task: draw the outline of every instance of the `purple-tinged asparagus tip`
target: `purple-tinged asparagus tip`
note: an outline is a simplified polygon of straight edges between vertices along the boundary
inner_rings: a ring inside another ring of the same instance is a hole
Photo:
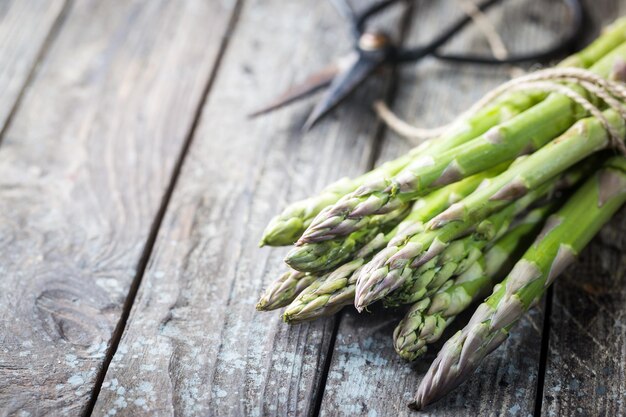
[[[465,205],[461,202],[453,204],[448,208],[444,211],[430,220],[427,225],[427,229],[437,229],[443,226],[448,223],[455,221],[462,220],[465,215]]]

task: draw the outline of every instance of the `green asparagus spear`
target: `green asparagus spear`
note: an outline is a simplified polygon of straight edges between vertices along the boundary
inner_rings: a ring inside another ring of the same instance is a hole
[[[408,154],[397,159],[386,163],[375,169],[354,179],[343,178],[327,187],[318,195],[291,204],[280,214],[271,220],[265,230],[260,245],[279,246],[288,245],[297,241],[313,220],[324,208],[331,206],[344,196],[352,192],[363,185],[394,176],[422,154],[437,153],[466,142],[477,137],[485,132],[490,128],[509,119],[533,106],[545,98],[546,94],[539,92],[531,93],[512,93],[465,120],[460,121],[453,126],[451,130],[435,141],[431,141],[415,148]]]
[[[573,67],[588,68],[609,52],[617,47],[626,41],[626,16],[616,20],[604,29],[603,34],[584,49],[567,58],[558,65],[561,67]]]
[[[282,318],[286,323],[294,324],[334,314],[347,305],[354,304],[354,291],[358,272],[362,266],[376,252],[387,245],[390,240],[401,233],[403,229],[410,228],[410,217],[417,218],[420,210],[413,212],[403,223],[385,235],[381,233],[357,252],[353,260],[344,264],[333,271],[320,277],[308,286],[285,310]]]
[[[268,311],[277,309],[287,305],[301,292],[318,278],[317,276],[294,270],[289,270],[284,273],[266,289],[255,308],[260,311]]]
[[[551,195],[556,191],[572,187],[598,168],[598,158],[589,158],[558,178],[547,182],[530,193],[479,223],[471,235],[451,242],[442,253],[414,270],[402,286],[389,294],[383,299],[385,304],[391,307],[415,302],[426,296],[432,295],[444,283],[451,277],[461,274],[479,258],[484,248],[507,231],[514,218],[527,207],[545,194]],[[484,184],[477,192],[481,192],[492,185],[493,179]],[[403,267],[409,270],[412,265],[408,264]],[[473,197],[474,193],[467,198]]]
[[[438,399],[457,386],[479,366],[484,357],[500,345],[508,336],[511,329],[520,317],[539,300],[558,275],[567,267],[600,229],[626,201],[626,158],[616,157],[608,161],[603,168],[580,188],[557,213],[549,218],[536,240],[502,283],[496,286],[492,294],[477,309],[468,325],[447,341],[420,384],[414,401],[409,407],[420,409]]]
[[[493,166],[494,165],[540,148],[565,131],[575,122],[586,115],[586,111],[567,96],[559,93],[552,93],[543,101],[511,119],[492,128],[477,138],[449,150],[434,154],[427,151],[392,178],[366,183],[353,192],[340,199],[336,204],[320,213],[311,223],[300,239],[300,243],[316,242],[352,233],[368,223],[364,218],[394,210],[409,201],[432,190]],[[626,44],[622,44],[589,69],[601,77],[609,77],[615,64],[626,59]],[[588,95],[583,88],[571,87],[582,95]],[[593,101],[594,97],[587,97]]]
[[[263,234],[260,245],[279,246],[289,245],[295,243],[315,216],[326,207],[332,205],[343,196],[353,191],[362,184],[380,177],[394,175],[407,165],[415,155],[428,145],[422,146],[417,147],[407,154],[388,162],[373,170],[354,179],[343,178],[329,185],[317,195],[291,204],[278,215],[271,219]]]
[[[387,307],[394,307],[415,302],[434,293],[450,278],[466,271],[481,255],[485,247],[508,230],[510,224],[516,216],[535,200],[542,196],[539,194],[532,194],[528,200],[520,200],[514,205],[510,205],[482,222],[477,226],[476,231],[468,236],[452,241],[439,255],[414,270],[409,264],[404,267],[413,272],[400,287],[384,297],[383,301]]]
[[[485,179],[497,175],[506,168],[506,163],[491,170],[476,175],[454,184],[449,185],[418,200],[414,203],[410,213],[400,224],[387,234],[382,233],[379,229],[375,229],[373,233],[368,233],[367,238],[363,238],[362,232],[349,236],[350,243],[335,241],[324,242],[320,244],[312,244],[313,247],[321,246],[330,253],[331,249],[335,257],[341,255],[341,263],[358,251],[361,258],[368,254],[372,254],[379,248],[383,247],[390,242],[401,242],[409,236],[424,230],[424,223],[476,189]],[[291,270],[285,273],[267,288],[257,305],[258,310],[267,311],[282,307],[292,302],[299,293],[315,281],[325,281],[329,274],[322,275]],[[325,255],[330,259],[331,255]],[[346,249],[350,245],[350,250]]]
[[[356,258],[340,267],[323,277],[315,281],[302,292],[286,309],[283,315],[283,320],[289,324],[296,324],[301,322],[335,314],[345,306],[351,304],[354,298],[354,284],[356,280],[352,276],[364,264],[365,258]]]
[[[518,223],[483,254],[463,273],[454,280],[448,281],[449,285],[440,289],[436,294],[429,298],[425,298],[415,303],[395,329],[393,336],[395,349],[400,356],[409,361],[417,359],[427,350],[427,345],[438,341],[446,327],[452,322],[457,315],[466,309],[475,301],[490,291],[493,285],[493,280],[505,271],[509,271],[513,264],[520,249],[525,247],[529,236],[535,236],[547,215],[552,211],[554,204],[549,204],[531,211]]]
[[[522,160],[498,176],[492,179],[488,186],[482,188],[461,201],[453,205],[430,221],[429,228],[437,228],[454,221],[466,221],[471,222],[481,218],[490,211],[513,199],[518,198],[542,183],[558,174],[593,153],[609,145],[609,137],[606,130],[597,118],[588,118],[579,121],[562,136]],[[603,112],[606,119],[621,136],[626,131],[622,117],[612,109]]]

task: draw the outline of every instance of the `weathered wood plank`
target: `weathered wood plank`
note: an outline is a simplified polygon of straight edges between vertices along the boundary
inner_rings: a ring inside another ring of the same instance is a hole
[[[626,315],[626,209],[622,209],[621,213],[606,226],[583,253],[577,265],[570,268],[554,285],[547,360],[543,391],[542,416],[626,416],[626,328],[624,322]],[[626,13],[626,4],[607,0],[588,3],[595,29],[589,36],[595,36],[599,28]]]
[[[549,346],[543,395],[542,416],[626,416],[626,254],[626,209],[609,224],[583,253],[577,265],[570,268],[554,285],[552,313],[550,319]]]
[[[437,346],[416,364],[410,365],[399,359],[393,349],[391,339],[394,326],[402,318],[402,313],[377,309],[373,315],[360,316],[350,311],[342,315],[321,407],[321,415],[368,415],[383,416],[414,415],[406,406],[413,395],[423,374],[434,357]],[[521,321],[512,337],[483,364],[477,375],[439,403],[429,407],[423,415],[442,416],[526,416],[534,412],[539,365],[540,345],[543,323],[542,309],[537,309]],[[399,115],[422,126],[435,126],[451,120],[466,109],[489,89],[508,79],[508,69],[474,66],[454,67],[428,59],[417,67],[404,69],[401,73],[395,107]],[[551,21],[537,25],[530,20],[540,4],[536,2],[508,1],[507,8],[489,13],[499,28],[504,28],[516,16],[527,16],[516,23],[517,35],[513,29],[501,30],[507,45],[513,50],[523,50],[558,35],[558,25]],[[415,43],[426,40],[438,29],[456,16],[448,10],[456,10],[454,1],[419,3],[409,42]],[[485,51],[485,43],[475,29],[470,29],[449,46],[451,51]],[[380,159],[389,159],[409,149],[405,141],[390,133],[385,136]]]
[[[334,325],[333,319],[290,328],[281,322],[279,313],[257,313],[253,307],[263,288],[281,272],[284,249],[259,249],[256,245],[267,220],[285,206],[287,200],[303,198],[336,178],[365,171],[372,158],[377,123],[367,104],[385,90],[384,82],[376,81],[306,135],[300,129],[313,104],[308,100],[250,122],[244,115],[282,89],[330,61],[349,46],[344,24],[328,2],[245,1],[236,30],[222,64],[170,204],[118,350],[111,363],[93,414],[140,415],[312,415]]]
[[[5,124],[38,58],[53,27],[63,10],[66,0],[9,0],[0,2],[0,98],[0,131]]]
[[[77,415],[85,410],[116,325],[159,207],[205,89],[233,8],[233,2],[178,1],[107,1],[85,0],[74,3],[61,30],[26,93],[0,148],[0,401],[0,415]]]
[[[351,310],[342,315],[321,407],[321,416],[349,415],[378,416],[412,416],[417,414],[406,407],[412,398],[421,378],[434,358],[441,343],[437,344],[420,360],[413,364],[408,364],[396,355],[391,343],[391,337],[394,327],[403,315],[377,307],[370,316],[364,317]],[[517,335],[511,338],[481,366],[477,374],[445,399],[422,412],[419,416],[526,416],[533,413],[539,356],[539,344],[532,348],[527,340],[540,338],[543,319],[541,311],[536,310],[521,321],[517,328]],[[448,336],[460,329],[460,325],[470,318],[466,315],[448,332]]]

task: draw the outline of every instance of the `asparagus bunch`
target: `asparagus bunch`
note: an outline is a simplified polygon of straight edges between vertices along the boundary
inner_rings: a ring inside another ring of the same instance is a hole
[[[577,256],[599,230],[626,201],[626,158],[617,157],[610,160],[572,196],[562,208],[547,221],[542,231],[507,277],[495,287],[493,293],[477,309],[467,326],[447,341],[419,386],[412,408],[418,409],[438,399],[457,386],[474,371],[485,357],[505,340],[513,326],[526,311],[537,303],[551,284]]]
[[[588,101],[581,101],[572,94],[548,93],[530,89],[510,92],[485,107],[460,118],[449,132],[359,177],[337,181],[317,195],[292,204],[268,224],[260,245],[295,245],[285,259],[289,269],[267,288],[256,307],[263,311],[286,307],[282,318],[290,325],[333,314],[351,303],[360,311],[375,301],[382,301],[387,307],[414,304],[394,332],[394,346],[400,355],[411,360],[420,356],[458,314],[496,285],[493,293],[477,311],[471,323],[447,343],[417,392],[416,408],[435,400],[461,382],[489,351],[501,343],[518,317],[532,305],[572,257],[577,253],[626,198],[626,163],[623,158],[613,159],[598,172],[592,156],[626,134],[626,87],[600,82],[592,86],[566,79],[559,81]],[[601,78],[623,80],[626,76],[626,19],[621,19],[586,49],[563,61],[560,65],[586,68]],[[571,187],[587,176],[594,175],[547,224],[544,230],[502,284],[497,284],[517,259],[527,237],[532,237],[553,205],[550,201],[559,189]]]
[[[361,270],[357,282],[357,293],[355,305],[359,310],[379,299],[384,299],[387,305],[392,306],[414,302],[435,291],[452,276],[464,272],[478,257],[487,244],[507,230],[514,218],[531,204],[554,188],[558,181],[554,180],[544,185],[477,225],[475,231],[471,235],[455,240],[458,236],[473,225],[467,222],[460,227],[449,227],[441,233],[437,231],[426,231],[411,238],[408,243],[390,257],[389,253],[379,252],[376,261],[372,261]],[[420,257],[412,257],[416,246],[423,247],[432,242],[428,252]],[[366,291],[358,287],[364,277],[371,280],[363,285]],[[367,268],[375,268],[382,264],[382,267],[373,270]],[[376,283],[372,286],[368,286],[372,281]],[[379,276],[385,276],[380,281]]]
[[[294,269],[307,272],[318,272],[332,268],[344,262],[363,246],[380,233],[388,231],[390,225],[396,224],[386,220],[390,215],[396,219],[404,217],[409,211],[408,207],[404,205],[397,210],[387,214],[381,214],[370,219],[370,224],[368,228],[359,230],[344,238],[306,244],[292,248],[284,261]],[[400,236],[396,236],[394,241],[399,241],[424,230],[424,223],[440,213],[462,197],[466,196],[473,192],[483,180],[490,178],[504,170],[508,164],[502,164],[492,169],[479,173],[462,181],[443,188],[426,196],[413,205],[413,212],[401,227],[405,232]]]

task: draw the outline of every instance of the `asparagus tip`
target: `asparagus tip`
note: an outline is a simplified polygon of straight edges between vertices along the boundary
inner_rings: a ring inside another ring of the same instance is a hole
[[[408,404],[408,408],[415,411],[419,411],[422,410],[423,406],[422,405],[418,400],[414,400],[416,401],[413,401]]]
[[[292,321],[291,315],[286,312],[282,314],[282,319],[286,324],[290,324],[294,323]]]
[[[256,305],[255,307],[257,311],[270,311],[274,309],[271,305],[268,299],[264,294],[259,300]]]

